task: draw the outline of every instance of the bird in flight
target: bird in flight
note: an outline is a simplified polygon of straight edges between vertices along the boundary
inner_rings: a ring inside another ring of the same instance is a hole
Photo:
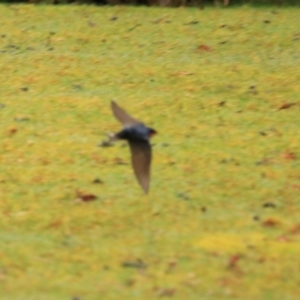
[[[152,154],[152,150],[151,146],[149,142],[150,138],[157,133],[154,129],[147,127],[140,121],[132,117],[117,104],[116,102],[112,101],[111,106],[113,113],[117,120],[122,124],[123,128],[121,131],[111,136],[110,139],[112,141],[116,140],[121,139],[127,140],[129,144],[131,152],[131,160],[133,169],[138,182],[146,194],[147,194],[149,190],[150,180],[150,171]]]

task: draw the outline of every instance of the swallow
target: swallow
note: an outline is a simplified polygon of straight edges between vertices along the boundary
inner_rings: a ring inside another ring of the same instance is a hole
[[[151,137],[158,132],[152,128],[147,127],[140,121],[132,117],[115,102],[112,100],[111,105],[112,111],[115,117],[122,125],[123,129],[119,132],[110,136],[110,141],[119,140],[127,140],[129,144],[131,152],[131,161],[134,172],[138,182],[146,194],[148,193],[150,184],[150,171],[152,155],[152,148],[149,141]]]

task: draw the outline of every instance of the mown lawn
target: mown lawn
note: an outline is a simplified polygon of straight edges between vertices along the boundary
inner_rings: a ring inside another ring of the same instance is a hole
[[[0,120],[1,124],[0,155],[0,299],[17,300],[50,300],[58,299],[81,300],[116,299],[232,299],[297,300],[300,293],[300,141],[299,137],[300,79],[300,48],[299,9],[255,8],[244,7],[234,8],[180,9],[119,7],[0,5]],[[128,148],[123,142],[111,147],[97,147],[107,134],[121,129],[109,110],[112,98],[133,115],[159,131],[153,140],[154,157],[150,195],[144,195],[133,176]]]

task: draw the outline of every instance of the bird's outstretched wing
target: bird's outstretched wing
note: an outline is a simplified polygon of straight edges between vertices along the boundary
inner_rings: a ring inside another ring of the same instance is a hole
[[[115,102],[113,100],[111,103],[111,107],[114,115],[119,122],[125,127],[129,127],[133,125],[139,124],[143,123],[138,120],[137,120],[132,117]]]
[[[148,193],[150,184],[150,168],[152,155],[151,146],[148,141],[129,141],[130,148],[131,150],[132,166],[136,177],[140,185],[146,194]]]

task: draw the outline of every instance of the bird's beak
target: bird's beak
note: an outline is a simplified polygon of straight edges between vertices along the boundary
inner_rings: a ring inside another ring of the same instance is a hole
[[[154,130],[150,132],[149,137],[151,138],[157,134],[157,131]]]

